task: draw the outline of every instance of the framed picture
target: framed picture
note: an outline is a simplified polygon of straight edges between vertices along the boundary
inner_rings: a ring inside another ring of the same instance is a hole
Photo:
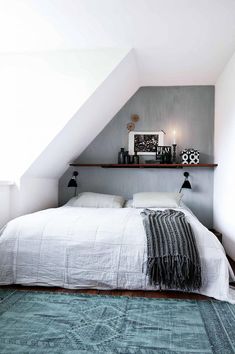
[[[129,154],[134,155],[136,151],[138,155],[156,155],[156,147],[164,145],[164,133],[163,131],[151,132],[140,132],[132,131],[130,132],[129,133]]]

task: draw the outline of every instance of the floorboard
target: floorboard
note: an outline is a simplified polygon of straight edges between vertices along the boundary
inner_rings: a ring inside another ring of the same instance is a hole
[[[171,298],[178,299],[205,300],[210,298],[199,294],[180,292],[170,291],[152,291],[130,290],[106,290],[84,289],[68,289],[52,287],[41,287],[37,286],[33,287],[29,286],[13,285],[7,286],[0,286],[0,289],[12,289],[19,290],[42,291],[61,292],[68,293],[87,294],[96,295],[100,295],[123,296],[135,297],[158,298]]]

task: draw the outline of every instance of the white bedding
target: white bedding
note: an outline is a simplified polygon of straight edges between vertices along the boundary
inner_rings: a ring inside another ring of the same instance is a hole
[[[129,208],[118,209],[94,208],[79,208],[67,206],[59,208],[46,210],[20,217],[9,222],[1,233],[0,240],[0,284],[15,284],[55,286],[70,288],[123,289],[153,290],[157,288],[149,286],[143,268],[147,257],[146,248],[146,238],[140,214],[141,209]],[[203,284],[200,293],[221,300],[235,302],[235,298],[229,289],[229,275],[233,275],[222,246],[214,235],[206,229],[188,209],[180,208],[185,214],[190,222],[194,232],[201,260],[202,270],[202,280]]]

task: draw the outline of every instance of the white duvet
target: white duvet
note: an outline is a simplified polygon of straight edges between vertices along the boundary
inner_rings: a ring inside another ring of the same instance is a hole
[[[98,208],[83,208],[65,206],[55,209],[50,209],[23,216],[10,221],[2,231],[0,238],[0,284],[16,284],[54,286],[69,288],[122,289],[153,290],[157,288],[148,285],[148,280],[143,269],[147,258],[145,233],[140,215],[141,209],[129,208],[114,209]],[[202,286],[199,293],[221,300],[235,302],[235,298],[229,289],[229,276],[234,277],[222,247],[214,235],[206,229],[190,211],[184,208],[179,210],[184,212],[192,226],[195,236],[201,260],[202,270]]]

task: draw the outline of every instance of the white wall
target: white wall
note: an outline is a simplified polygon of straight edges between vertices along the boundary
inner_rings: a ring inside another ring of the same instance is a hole
[[[11,189],[10,202],[10,218],[12,218],[25,214],[48,208],[54,207],[58,207],[58,180],[56,179],[40,178],[25,177],[21,178],[19,183],[14,185]]]
[[[1,184],[0,182],[0,230],[4,225],[10,218],[10,201],[11,189],[11,185],[10,185],[7,183],[2,182]]]
[[[224,69],[216,84],[215,97],[215,160],[219,166],[215,169],[214,182],[214,227],[223,233],[223,244],[229,256],[235,260],[235,217],[234,213],[235,209],[235,129],[235,53]]]

